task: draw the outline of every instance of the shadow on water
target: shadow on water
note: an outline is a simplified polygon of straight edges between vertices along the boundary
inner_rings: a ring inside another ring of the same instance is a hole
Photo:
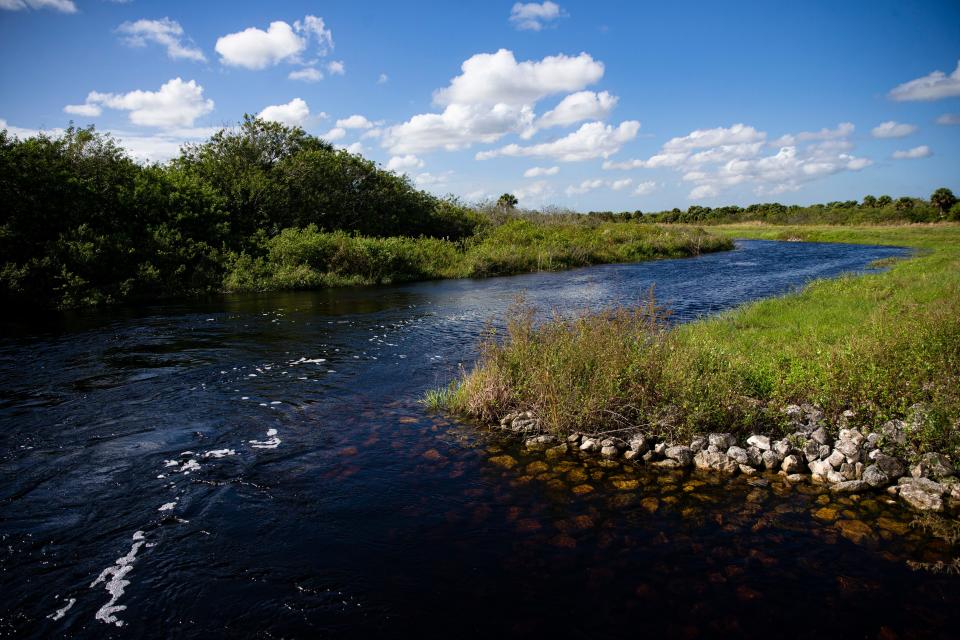
[[[573,310],[640,301],[651,284],[682,321],[765,296],[782,294],[815,278],[862,270],[872,261],[905,253],[894,248],[743,241],[735,251],[695,258],[472,281],[440,281],[388,287],[246,296],[59,316],[6,333],[0,344],[0,592],[0,633],[10,636],[145,637],[482,636],[625,637],[653,633],[684,637],[749,636],[949,637],[960,595],[956,576],[912,572],[905,562],[948,560],[950,547],[909,524],[911,516],[879,494],[840,499],[772,477],[725,481],[693,474],[650,474],[618,464],[525,452],[481,428],[426,414],[415,399],[471,362],[478,333],[522,292],[541,309]]]

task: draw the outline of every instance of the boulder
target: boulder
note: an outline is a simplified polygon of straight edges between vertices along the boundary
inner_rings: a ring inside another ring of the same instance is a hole
[[[824,427],[820,427],[811,433],[811,438],[819,444],[822,445],[829,445],[831,440],[828,433]]]
[[[664,452],[667,458],[674,460],[684,467],[688,466],[692,463],[694,454],[690,447],[680,445],[669,447]]]
[[[762,455],[763,452],[758,447],[754,446],[749,446],[746,450],[748,458],[748,464],[754,467],[758,467],[763,464]]]
[[[829,444],[824,444],[819,446],[819,457],[821,460],[825,460],[831,455],[832,450]]]
[[[762,451],[766,451],[771,449],[771,442],[769,437],[762,435],[754,434],[747,439],[746,443]]]
[[[736,439],[731,433],[716,433],[708,435],[708,441],[709,445],[714,446],[723,451],[736,444]]]
[[[859,461],[860,455],[860,445],[851,440],[845,440],[841,439],[836,445],[835,450],[840,452],[845,457],[847,462],[852,463]]]
[[[742,473],[747,476],[751,476],[757,473],[757,469],[751,466],[742,464],[738,466],[741,472]]]
[[[868,489],[869,487],[863,480],[849,480],[836,483],[830,487],[831,492],[840,493],[856,493]]]
[[[727,455],[719,452],[715,453],[707,451],[700,451],[694,457],[693,462],[698,469],[711,470],[729,473],[735,473],[738,468],[737,463]]]
[[[901,478],[898,485],[900,498],[912,508],[917,510],[938,512],[943,510],[943,501],[942,497],[945,490],[943,486],[931,480],[922,478]]]
[[[691,441],[690,448],[693,452],[696,452],[704,449],[709,444],[705,438],[696,438]]]
[[[791,454],[786,456],[783,461],[780,469],[787,474],[799,473],[803,467],[803,464],[800,459],[799,456]]]
[[[907,436],[906,423],[901,420],[891,420],[883,424],[880,431],[884,443],[903,446],[907,445]]]
[[[911,475],[915,478],[929,478],[940,479],[955,475],[955,469],[949,458],[943,454],[935,453],[925,453],[915,466],[911,468]]]
[[[728,456],[740,465],[749,465],[750,460],[746,450],[737,446],[730,446],[726,452]]]
[[[862,480],[870,486],[874,488],[879,488],[888,485],[890,481],[890,477],[876,464],[873,464],[866,467],[863,472]]]
[[[808,464],[810,470],[815,480],[826,480],[828,473],[834,471],[832,466],[826,460],[815,460]]]
[[[600,452],[602,457],[609,459],[616,458],[619,454],[619,449],[611,444],[609,445],[602,446]]]
[[[576,446],[579,444],[583,434],[577,433],[572,433],[567,438],[567,443],[572,446]]]
[[[762,460],[764,467],[768,470],[774,470],[781,464],[781,458],[775,451],[769,450],[762,453]]]
[[[840,467],[839,472],[843,479],[847,481],[857,479],[856,469],[854,465],[849,463],[843,463]]]
[[[826,459],[829,464],[834,468],[839,468],[841,464],[846,460],[844,454],[836,450],[834,450]]]
[[[599,451],[601,447],[597,441],[591,438],[585,438],[582,442],[579,448],[582,451],[589,453],[593,453]]]
[[[819,459],[820,455],[820,445],[814,440],[812,439],[807,441],[802,450],[802,452],[807,462]]]
[[[638,453],[641,455],[650,449],[650,441],[642,434],[634,434],[629,440],[627,444],[630,450]]]
[[[839,433],[839,441],[849,441],[859,448],[860,448],[866,438],[856,429],[841,429]]]

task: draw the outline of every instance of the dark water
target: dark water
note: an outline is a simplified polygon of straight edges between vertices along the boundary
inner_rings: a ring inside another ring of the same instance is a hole
[[[731,252],[697,258],[476,281],[449,281],[392,287],[232,298],[215,302],[108,311],[6,327],[0,351],[0,637],[459,637],[480,636],[639,637],[653,632],[686,637],[955,637],[960,577],[912,571],[905,562],[950,559],[948,545],[917,530],[898,536],[911,518],[882,494],[838,501],[806,486],[791,488],[776,478],[724,481],[694,474],[648,474],[640,470],[567,456],[545,461],[484,430],[429,415],[416,403],[423,391],[452,378],[461,362],[469,366],[478,333],[522,291],[537,305],[572,310],[641,300],[651,284],[682,320],[785,291],[816,278],[862,269],[872,260],[902,253],[892,248],[746,241]]]

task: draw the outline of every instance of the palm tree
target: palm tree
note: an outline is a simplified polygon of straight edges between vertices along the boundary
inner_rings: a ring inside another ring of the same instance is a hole
[[[497,203],[497,208],[505,210],[511,210],[515,208],[518,203],[518,199],[512,194],[508,193],[504,193],[498,198]]]

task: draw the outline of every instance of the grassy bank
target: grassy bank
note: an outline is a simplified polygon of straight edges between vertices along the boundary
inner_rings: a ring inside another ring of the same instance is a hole
[[[621,309],[575,318],[560,317],[536,327],[530,309],[513,309],[505,336],[487,335],[476,367],[436,399],[450,409],[488,421],[515,409],[533,410],[554,432],[601,431],[637,426],[676,439],[700,432],[774,430],[786,421],[780,409],[790,403],[815,402],[834,418],[848,408],[857,412],[852,424],[873,428],[889,418],[904,416],[915,402],[930,408],[924,430],[916,435],[918,448],[957,452],[960,411],[960,225],[950,224],[879,227],[775,226],[751,224],[712,227],[718,234],[735,237],[901,245],[918,249],[912,258],[894,263],[885,273],[817,281],[799,293],[753,303],[709,319],[672,328],[664,325],[662,312],[652,301],[643,309]]]
[[[316,288],[341,285],[374,284],[431,279],[493,276],[547,270],[558,270],[604,263],[640,261],[650,259],[687,256],[732,248],[732,240],[707,233],[700,228],[674,225],[626,225],[585,221],[547,222],[537,219],[514,218],[498,224],[490,223],[472,237],[459,242],[433,238],[388,237],[384,238],[362,237],[341,232],[325,233],[312,226],[302,229],[287,229],[267,241],[265,255],[257,258],[244,254],[235,260],[225,279],[226,289],[236,291]]]

